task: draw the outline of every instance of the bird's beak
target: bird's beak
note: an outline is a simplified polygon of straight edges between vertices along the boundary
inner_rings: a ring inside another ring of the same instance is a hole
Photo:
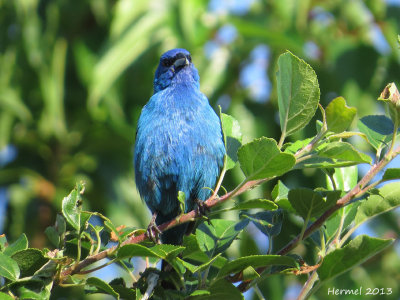
[[[190,64],[189,63],[189,62],[187,58],[185,57],[177,59],[174,63],[175,68],[182,67]]]

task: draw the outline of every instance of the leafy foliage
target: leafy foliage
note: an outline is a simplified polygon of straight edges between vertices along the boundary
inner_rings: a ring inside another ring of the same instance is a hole
[[[75,2],[14,0],[2,2],[0,46],[0,184],[7,192],[0,189],[0,213],[7,202],[7,218],[0,217],[0,226],[6,225],[0,235],[0,299],[46,299],[53,298],[84,299],[86,294],[107,294],[117,299],[187,299],[244,299],[243,292],[253,288],[253,298],[283,299],[290,284],[295,281],[303,286],[299,296],[304,298],[313,294],[319,299],[328,299],[327,286],[355,289],[367,281],[394,291],[384,299],[397,299],[400,292],[397,281],[400,261],[392,245],[399,232],[395,210],[399,205],[399,168],[384,169],[400,152],[395,146],[399,124],[399,94],[395,83],[385,84],[398,78],[399,52],[394,36],[399,31],[398,8],[383,1],[342,1],[318,2],[257,1],[246,11],[228,10],[220,14],[211,1],[89,1]],[[193,220],[199,223],[192,235],[185,237],[182,245],[155,245],[144,235],[149,216],[135,189],[132,178],[131,155],[136,119],[151,94],[153,73],[161,52],[175,46],[189,49],[199,70],[202,90],[213,103],[221,106],[220,116],[227,150],[221,181],[223,185],[206,205],[212,209],[207,223],[193,211],[178,217],[160,230]],[[119,267],[111,281],[93,272],[111,264]],[[354,237],[353,233],[373,220],[376,238],[365,235]],[[161,272],[154,267],[161,260],[166,261],[171,272]],[[387,44],[374,41],[377,33]],[[265,92],[254,96],[261,87],[267,87]],[[387,112],[384,116],[380,105],[386,105]],[[250,73],[252,77],[249,83],[245,75]],[[225,34],[231,32],[231,41]]]

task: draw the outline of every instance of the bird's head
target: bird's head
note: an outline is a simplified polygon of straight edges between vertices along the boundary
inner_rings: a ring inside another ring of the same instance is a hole
[[[161,56],[159,64],[155,74],[154,83],[154,94],[166,88],[172,84],[176,84],[180,83],[187,84],[192,84],[197,87],[199,86],[199,76],[197,71],[192,62],[191,55],[187,50],[178,48],[177,49],[173,49],[166,52]]]

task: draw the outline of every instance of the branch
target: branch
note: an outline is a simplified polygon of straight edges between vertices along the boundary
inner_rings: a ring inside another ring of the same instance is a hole
[[[276,254],[283,255],[292,250],[299,241],[306,238],[317,229],[336,211],[351,201],[356,195],[359,196],[362,190],[374,176],[388,164],[394,157],[400,153],[400,146],[396,150],[390,153],[390,157],[385,158],[371,167],[369,171],[352,190],[343,197],[337,201],[336,205],[329,209],[309,227],[305,231],[301,239],[299,235],[291,241]],[[56,281],[56,285],[62,283],[68,275],[80,274],[84,268],[102,259],[112,256],[115,251],[121,246],[129,244],[136,244],[144,241],[148,239],[147,235],[145,233],[130,237],[119,245],[110,248],[93,255],[87,257],[75,265],[69,267],[62,272]],[[218,205],[251,189],[271,179],[272,178],[266,178],[261,180],[245,181],[232,191],[220,197],[213,195],[204,203],[207,208],[211,208]],[[159,230],[163,232],[180,224],[193,221],[202,217],[194,210],[158,226]],[[244,291],[248,289],[250,282],[246,281],[237,286]],[[236,282],[243,279],[240,273],[234,276]],[[256,271],[260,272],[264,271],[264,268],[261,268]]]
[[[358,183],[354,188],[336,202],[334,206],[330,208],[322,215],[311,225],[307,228],[302,237],[300,234],[290,241],[287,245],[277,252],[278,255],[285,255],[290,251],[296,246],[298,242],[305,239],[309,236],[316,230],[323,225],[328,218],[339,209],[346,205],[352,200],[357,197],[361,197],[361,190],[366,194],[367,190],[363,189],[392,159],[400,153],[400,145],[393,152],[389,152],[382,160],[377,163],[375,163],[367,173]],[[244,292],[250,288],[250,281],[243,281],[238,287],[240,291]],[[256,270],[258,274],[262,272],[267,268],[262,267]],[[234,278],[239,278],[240,281],[243,276],[237,276]]]
[[[144,241],[148,239],[147,235],[144,233],[137,236],[132,236],[123,242],[121,244],[102,251],[98,253],[87,257],[83,260],[61,272],[60,277],[56,280],[56,284],[60,284],[64,281],[66,277],[70,275],[86,273],[83,269],[102,259],[112,256],[115,251],[121,246],[129,244],[136,244]],[[211,208],[220,204],[234,197],[239,195],[248,190],[270,179],[261,179],[252,181],[244,182],[230,192],[220,197],[217,197],[213,195],[204,203],[207,208]],[[192,221],[201,217],[195,209],[174,219],[158,226],[159,230],[163,232],[180,224]]]

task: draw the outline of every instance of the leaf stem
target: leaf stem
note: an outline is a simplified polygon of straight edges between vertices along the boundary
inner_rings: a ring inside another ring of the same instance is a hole
[[[317,270],[314,270],[312,274],[311,274],[306,282],[303,287],[301,291],[296,300],[300,300],[307,299],[309,295],[309,293],[312,288],[314,284],[318,279],[318,277]]]
[[[333,241],[333,244],[336,244],[338,248],[339,246],[341,233],[342,233],[344,222],[345,217],[344,208],[341,212],[341,217],[339,227],[337,231],[336,235]]]
[[[388,152],[385,156],[391,155],[392,152],[395,144],[397,133],[399,125],[399,121],[396,113],[396,117],[394,123],[394,128],[393,133],[392,140],[390,148]]]
[[[101,240],[99,231],[96,230],[94,226],[90,223],[89,224],[89,225],[95,233],[97,242],[96,248],[94,252],[93,253],[93,254],[97,254],[100,250],[101,246]]]
[[[105,267],[115,262],[116,260],[117,259],[113,259],[97,267],[87,270],[83,270],[78,273],[79,274],[88,274],[92,272],[96,271]]]
[[[281,149],[283,145],[284,141],[286,137],[285,131],[283,131],[280,138],[278,145],[277,145],[279,149]]]
[[[291,251],[301,240],[306,238],[310,235],[316,230],[321,227],[328,218],[339,209],[347,204],[358,195],[358,194],[390,161],[392,159],[400,153],[400,146],[398,146],[389,157],[378,162],[373,165],[367,173],[357,184],[353,189],[348,192],[341,198],[336,202],[336,204],[327,210],[315,221],[305,230],[303,234],[299,234],[298,236],[293,239],[276,254],[280,255],[284,255]],[[251,282],[244,281],[237,287],[242,291],[246,291],[251,286]],[[259,273],[264,271],[266,268],[258,268],[256,271]],[[342,244],[344,242],[345,238],[343,238],[341,242]],[[345,237],[350,233],[348,232]]]
[[[311,209],[308,212],[308,213],[304,221],[304,223],[301,231],[299,235],[299,239],[298,242],[302,241],[303,239],[303,237],[310,219]]]
[[[258,298],[261,300],[265,300],[264,296],[263,295],[257,284],[256,283],[253,287],[255,294],[257,294]]]
[[[297,164],[303,161],[311,158],[315,156],[314,154],[307,154],[309,155],[305,155],[297,159],[296,160],[296,164]]]
[[[227,154],[225,154],[224,158],[224,162],[222,170],[216,185],[213,193],[211,197],[212,198],[213,198],[217,195],[220,188],[226,172]]]

